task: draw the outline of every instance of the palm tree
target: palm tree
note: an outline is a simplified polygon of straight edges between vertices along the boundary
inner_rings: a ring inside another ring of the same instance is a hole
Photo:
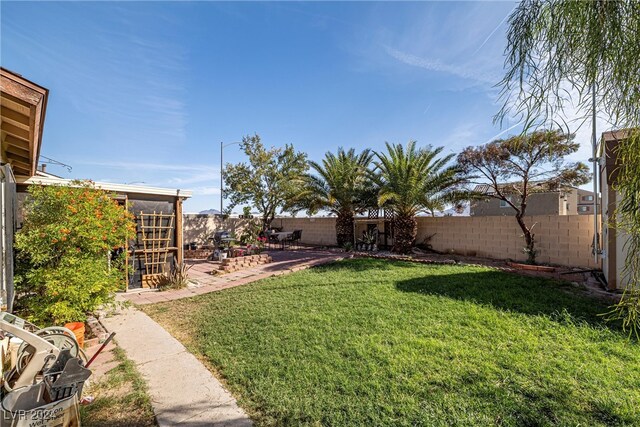
[[[374,169],[372,173],[372,179],[378,187],[378,205],[392,209],[394,216],[395,235],[393,251],[407,254],[413,245],[417,232],[417,222],[414,216],[423,210],[434,215],[435,211],[443,209],[447,203],[465,199],[465,193],[459,189],[465,181],[462,171],[456,166],[447,166],[454,154],[438,158],[444,147],[439,147],[434,149],[430,146],[423,148],[416,148],[416,141],[410,141],[406,148],[401,144],[386,144],[387,153],[375,153]]]
[[[315,173],[307,174],[305,187],[299,197],[298,205],[304,207],[310,212],[316,212],[320,210],[326,210],[336,215],[336,236],[338,245],[342,247],[345,243],[354,241],[354,215],[367,209],[367,201],[372,193],[372,188],[368,172],[372,157],[370,150],[365,150],[358,155],[353,148],[346,151],[340,147],[336,155],[328,151],[321,163],[310,161],[309,165]]]

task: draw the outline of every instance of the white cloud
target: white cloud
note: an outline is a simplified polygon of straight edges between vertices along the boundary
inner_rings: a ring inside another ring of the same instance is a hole
[[[124,169],[129,170],[133,169],[165,171],[197,171],[213,173],[220,170],[211,166],[194,164],[194,165],[164,163],[124,162],[111,162],[89,161],[79,161],[76,163],[85,165],[94,166],[117,169]]]
[[[495,140],[503,135],[519,126],[524,122],[520,121],[515,124],[501,131],[495,135],[485,141],[482,145],[487,144]]]
[[[206,186],[202,186],[200,187],[196,187],[191,190],[192,191],[194,196],[201,195],[219,195],[220,193],[220,188],[218,187]]]
[[[493,36],[502,26],[507,20],[511,14],[516,8],[518,6],[513,6],[515,7],[508,12],[505,16],[499,23],[489,34],[475,51],[473,52],[472,56],[473,56],[479,52],[489,41]]]
[[[183,185],[199,183],[206,182],[220,182],[220,175],[219,170],[214,170],[202,172],[203,173],[195,173],[191,175],[183,177],[174,177],[170,178],[167,182],[172,185]]]
[[[498,75],[490,75],[476,69],[462,65],[458,65],[445,63],[438,59],[424,58],[392,48],[388,46],[384,46],[385,50],[389,56],[405,64],[425,69],[430,71],[446,73],[458,77],[478,82],[492,85],[499,81]]]
[[[464,121],[451,129],[443,139],[437,139],[434,145],[437,146],[441,146],[445,147],[445,151],[447,154],[456,153],[461,149],[467,146],[476,144],[479,136],[480,127],[477,123],[469,121]]]

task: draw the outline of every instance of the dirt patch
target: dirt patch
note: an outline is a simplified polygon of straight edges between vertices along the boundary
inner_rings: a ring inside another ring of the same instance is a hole
[[[84,390],[83,397],[92,396],[95,400],[90,404],[81,406],[81,413],[82,425],[86,427],[118,427],[122,426],[141,427],[149,427],[157,425],[150,401],[145,383],[133,363],[127,359],[123,351],[116,347],[113,351],[116,363],[114,367],[98,378]]]

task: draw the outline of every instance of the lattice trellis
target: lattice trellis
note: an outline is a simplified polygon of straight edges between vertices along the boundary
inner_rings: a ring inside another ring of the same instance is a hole
[[[137,218],[141,235],[143,246],[143,250],[145,274],[142,281],[143,287],[148,287],[153,286],[158,276],[166,274],[167,260],[172,236],[174,229],[174,214],[166,214],[162,212],[145,213],[141,211]]]

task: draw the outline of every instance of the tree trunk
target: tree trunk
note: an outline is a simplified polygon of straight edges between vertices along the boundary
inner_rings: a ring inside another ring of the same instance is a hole
[[[410,252],[415,240],[417,233],[417,220],[412,216],[406,216],[402,215],[400,216],[396,216],[394,220],[395,227],[395,231],[393,251],[403,254],[406,254]]]
[[[536,264],[536,259],[537,251],[535,247],[535,236],[527,226],[524,221],[522,216],[516,216],[517,221],[523,233],[525,241],[525,246],[524,251],[527,256],[527,264]]]
[[[339,247],[343,247],[347,243],[353,244],[354,240],[354,217],[353,212],[349,211],[345,211],[339,213],[337,217],[335,226],[336,230],[336,237],[337,243]]]
[[[271,226],[271,222],[273,221],[273,217],[271,217],[268,215],[263,215],[261,222],[262,222],[262,230],[266,230],[270,228]]]

